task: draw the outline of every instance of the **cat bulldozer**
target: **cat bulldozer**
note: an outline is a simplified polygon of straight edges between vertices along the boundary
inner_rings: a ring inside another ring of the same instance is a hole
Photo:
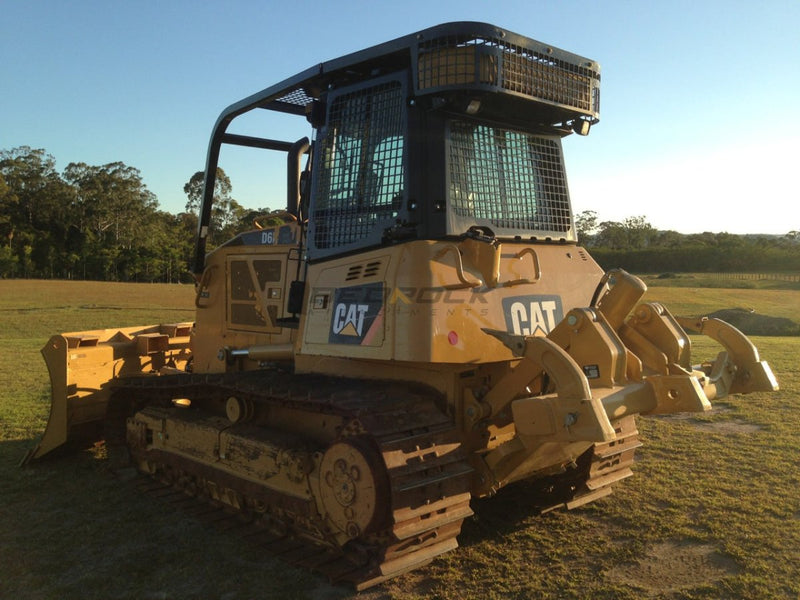
[[[751,341],[731,325],[712,318],[676,318],[661,304],[641,302],[647,288],[640,279],[619,269],[605,273],[577,241],[562,153],[562,137],[587,134],[598,123],[600,70],[596,62],[485,23],[458,22],[440,25],[317,65],[229,106],[218,118],[210,139],[193,265],[196,281],[196,322],[66,333],[52,337],[43,349],[52,385],[51,414],[44,436],[26,459],[38,458],[67,442],[93,440],[119,445],[141,473],[234,512],[293,546],[298,563],[361,590],[418,567],[454,548],[473,499],[491,496],[509,484],[525,480],[532,510],[574,508],[606,496],[629,475],[639,441],[635,416],[710,410],[710,401],[730,394],[777,390],[777,381]],[[231,145],[286,154],[287,207],[258,220],[254,227],[207,252],[220,150]],[[299,141],[282,141],[255,131],[229,130],[234,119],[267,111],[296,117]],[[708,335],[722,346],[715,359],[693,364],[688,331]]]

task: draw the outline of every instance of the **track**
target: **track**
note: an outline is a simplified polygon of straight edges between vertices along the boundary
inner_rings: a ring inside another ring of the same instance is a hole
[[[318,376],[295,377],[281,372],[262,371],[231,375],[184,374],[119,380],[109,409],[108,443],[123,443],[127,423],[127,443],[138,468],[151,476],[143,487],[216,527],[232,528],[290,564],[313,570],[336,583],[348,583],[360,591],[430,562],[434,557],[456,548],[463,520],[473,514],[469,506],[471,469],[452,420],[440,408],[439,398],[430,390],[396,383],[344,380]],[[264,437],[284,445],[273,453],[289,457],[283,466],[298,485],[289,489],[222,466],[219,455],[192,456],[143,444],[140,420],[171,420],[188,427],[224,422],[224,428],[237,428],[219,414],[225,413],[225,398],[235,397],[247,423],[241,426],[249,441]],[[544,511],[561,507],[572,509],[610,494],[613,484],[631,475],[634,451],[641,445],[633,416],[614,422],[617,440],[591,447],[568,472],[535,481],[542,492],[529,498]],[[325,494],[326,460],[317,458],[314,473],[297,465],[334,447],[345,449],[341,455],[367,457],[357,467],[372,473],[374,516],[353,526],[346,504],[363,493],[356,480],[345,476],[334,480]],[[192,409],[177,408],[172,401],[177,398],[191,398]],[[343,540],[339,530],[356,526],[356,531]],[[316,438],[316,448],[307,449],[309,438]],[[301,483],[317,478],[317,485]],[[343,500],[341,508],[331,498]]]
[[[270,413],[291,414],[297,423],[308,423],[320,416],[341,423],[335,444],[349,444],[356,448],[368,445],[379,458],[374,477],[379,515],[364,532],[340,546],[333,534],[330,515],[320,514],[318,497],[300,497],[217,468],[212,460],[194,460],[182,454],[149,448],[135,442],[131,446],[132,457],[151,474],[150,491],[182,504],[205,500],[205,508],[192,506],[191,511],[203,517],[236,526],[291,564],[315,570],[335,582],[350,583],[359,591],[429,562],[433,558],[456,547],[463,520],[470,515],[470,470],[451,419],[440,411],[431,391],[378,382],[345,382],[325,377],[304,377],[302,381],[282,373],[260,372],[232,377],[213,375],[178,375],[120,381],[109,411],[117,433],[107,437],[118,440],[123,417],[133,414],[178,419],[183,414],[219,411],[222,399],[236,396],[247,409],[253,423],[265,420]],[[203,406],[199,411],[173,407],[172,398],[192,398],[192,406]],[[332,493],[354,495],[350,479],[336,483]],[[279,437],[293,436],[303,442],[298,432],[280,432]],[[128,420],[130,444],[133,418]]]

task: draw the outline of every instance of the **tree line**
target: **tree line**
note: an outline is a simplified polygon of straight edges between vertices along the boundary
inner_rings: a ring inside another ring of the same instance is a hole
[[[198,210],[202,194],[203,171],[194,173],[183,188],[187,196],[185,211],[175,214],[160,210],[156,196],[147,189],[138,170],[119,161],[98,166],[70,162],[62,172],[57,172],[55,158],[44,150],[23,146],[0,152],[0,278],[44,278],[155,282],[191,281],[189,269],[198,222]],[[655,229],[642,217],[631,217],[621,222],[600,221],[595,211],[586,211],[575,216],[579,238],[604,268],[621,267],[637,273],[696,271],[733,272],[774,271],[800,271],[800,234],[794,230],[783,236],[745,236],[723,233],[683,234]],[[269,208],[245,209],[232,196],[232,184],[221,168],[218,172],[208,249],[251,227],[255,216],[269,212]]]
[[[23,146],[0,152],[0,277],[79,279],[119,281],[168,282],[190,281],[189,265],[198,223],[198,208],[202,194],[203,171],[195,173],[183,187],[188,199],[185,212],[174,214],[160,210],[156,196],[148,190],[138,169],[116,162],[98,166],[72,162],[59,174],[54,157],[43,150]],[[241,230],[251,228],[253,216],[269,210],[247,210],[231,197],[232,185],[221,168],[218,172],[209,248],[217,245]]]
[[[618,267],[637,273],[696,272],[800,272],[800,231],[792,230],[784,235],[738,235],[726,233],[714,233],[684,234],[656,229],[642,216],[630,217],[622,221],[600,221],[595,211],[585,211],[576,215],[576,226],[581,243],[588,248],[600,265],[606,269]]]

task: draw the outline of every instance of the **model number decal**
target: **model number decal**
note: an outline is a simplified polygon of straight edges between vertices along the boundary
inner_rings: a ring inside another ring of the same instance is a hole
[[[294,228],[288,225],[268,228],[243,233],[235,239],[244,245],[266,245],[264,246],[274,245],[293,244],[297,242]]]

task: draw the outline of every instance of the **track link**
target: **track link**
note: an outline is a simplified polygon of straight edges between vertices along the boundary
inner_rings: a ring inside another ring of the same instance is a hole
[[[572,509],[608,495],[612,493],[614,484],[633,475],[632,466],[636,449],[642,446],[635,423],[635,417],[630,415],[612,423],[616,436],[615,441],[593,445],[592,458],[587,479],[582,490],[569,502],[565,504],[568,509]]]

